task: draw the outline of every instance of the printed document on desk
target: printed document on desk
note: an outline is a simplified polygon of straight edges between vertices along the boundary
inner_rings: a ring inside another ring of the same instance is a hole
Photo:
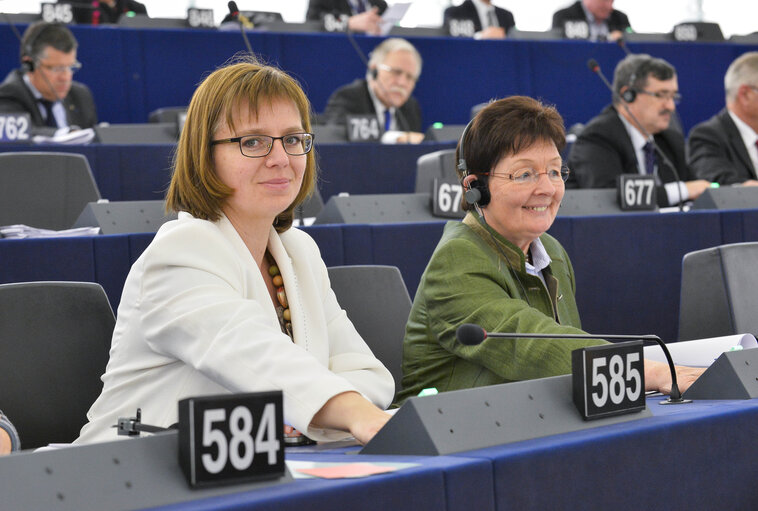
[[[750,349],[758,347],[758,343],[752,334],[739,334],[735,335],[671,343],[667,343],[667,347],[675,364],[697,367],[708,367],[724,352],[745,349]],[[644,355],[646,359],[666,362],[665,355],[658,345],[644,346]]]

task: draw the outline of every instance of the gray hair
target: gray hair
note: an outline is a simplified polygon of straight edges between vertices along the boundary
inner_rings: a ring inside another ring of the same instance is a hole
[[[738,89],[742,85],[758,86],[758,52],[754,51],[745,53],[732,62],[727,71],[724,78],[724,84],[727,102],[732,102],[736,97]]]
[[[375,68],[385,60],[388,54],[397,51],[406,51],[410,52],[417,62],[418,74],[420,77],[422,66],[422,59],[419,53],[413,45],[407,40],[400,38],[388,38],[380,44],[370,53],[370,57],[368,65],[369,68]]]

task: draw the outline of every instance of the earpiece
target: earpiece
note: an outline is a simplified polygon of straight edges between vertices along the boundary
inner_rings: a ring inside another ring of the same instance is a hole
[[[621,93],[621,97],[625,103],[630,103],[634,102],[637,96],[637,90],[633,88],[636,81],[637,75],[637,68],[630,76],[629,81],[627,85],[627,89]]]
[[[37,41],[39,40],[43,33],[47,31],[54,24],[46,24],[39,29],[23,47],[23,50],[20,56],[21,58],[21,67],[27,72],[32,72],[35,70],[34,53],[34,47]]]
[[[486,178],[482,179],[482,177],[478,176],[470,181],[468,188],[464,195],[466,201],[471,205],[477,205],[481,207],[485,206],[490,203],[491,197],[487,184],[485,181]]]
[[[463,174],[462,184],[465,190],[464,195],[464,199],[469,205],[482,207],[487,205],[491,200],[486,177],[484,176],[469,173],[465,157],[464,142],[467,133],[473,121],[473,120],[467,124],[462,133],[459,144],[457,169]]]
[[[636,99],[637,93],[637,91],[631,88],[628,88],[622,92],[621,96],[624,102],[628,103],[632,103]]]
[[[378,75],[378,71],[377,68],[372,68],[370,71],[370,75],[372,79],[376,80]]]

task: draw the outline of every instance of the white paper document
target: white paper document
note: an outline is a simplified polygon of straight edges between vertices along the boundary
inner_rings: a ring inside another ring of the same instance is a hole
[[[753,335],[747,333],[737,335],[668,343],[666,345],[675,364],[696,367],[709,367],[722,353],[735,350],[758,348],[758,343]],[[644,358],[657,361],[666,362],[665,355],[658,345],[644,346]]]
[[[388,7],[383,14],[380,23],[380,31],[382,36],[386,36],[394,26],[398,24],[402,20],[411,5],[411,2],[399,2],[388,6]]]

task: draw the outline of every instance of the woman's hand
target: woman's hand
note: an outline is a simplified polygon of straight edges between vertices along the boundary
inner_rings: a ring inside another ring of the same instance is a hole
[[[664,394],[669,394],[671,390],[672,381],[669,367],[667,363],[644,359],[646,390],[652,390],[659,391]],[[691,385],[706,369],[686,366],[675,366],[678,388],[683,394]]]
[[[311,426],[321,428],[328,428],[348,431],[362,444],[368,443],[390,418],[390,414],[381,410],[357,392],[344,392],[331,398],[314,417]]]

